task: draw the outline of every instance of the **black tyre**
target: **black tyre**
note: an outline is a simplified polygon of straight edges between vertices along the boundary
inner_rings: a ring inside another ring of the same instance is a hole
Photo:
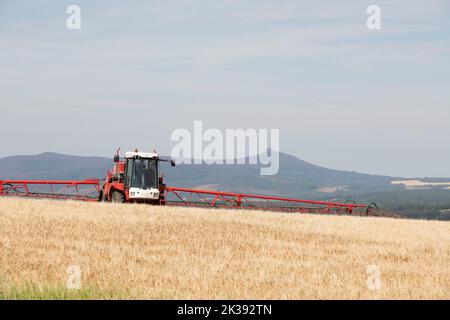
[[[372,211],[376,210],[375,211],[378,209],[378,205],[375,203],[371,203],[367,206],[366,210],[366,214],[368,215],[372,213]]]
[[[122,193],[118,191],[112,191],[111,198],[111,202],[116,203],[124,203],[125,199],[123,193]]]
[[[101,190],[99,194],[98,201],[101,202],[105,202],[106,200],[106,198],[104,192],[105,186],[103,185]]]

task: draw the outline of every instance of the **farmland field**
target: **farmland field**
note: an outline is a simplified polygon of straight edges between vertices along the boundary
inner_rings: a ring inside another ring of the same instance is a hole
[[[150,299],[400,299],[450,299],[450,222],[339,216],[327,216],[166,207],[0,198],[0,298],[7,299],[79,299],[141,298]],[[68,290],[67,281],[74,267],[79,268],[79,289]]]

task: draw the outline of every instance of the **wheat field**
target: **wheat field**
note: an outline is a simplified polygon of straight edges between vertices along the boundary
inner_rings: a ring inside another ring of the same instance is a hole
[[[450,299],[450,222],[379,218],[290,214],[247,211],[215,210],[122,204],[92,203],[0,198],[0,298],[7,299],[343,299]],[[71,266],[79,266],[79,289],[68,289]]]

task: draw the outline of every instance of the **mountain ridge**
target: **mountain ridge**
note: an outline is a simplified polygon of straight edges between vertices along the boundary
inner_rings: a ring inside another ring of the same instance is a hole
[[[161,163],[161,170],[168,185],[181,187],[210,189],[243,193],[249,193],[310,199],[323,200],[345,201],[349,199],[365,203],[376,202],[379,206],[412,218],[422,218],[450,220],[450,190],[431,188],[427,190],[409,190],[402,184],[395,185],[390,182],[397,180],[412,180],[406,178],[378,175],[326,168],[312,164],[295,156],[280,152],[279,172],[272,176],[260,176],[260,165],[248,164],[243,165],[233,164],[215,164],[211,165],[203,164],[180,164],[173,168],[166,163]],[[44,152],[36,155],[22,155],[0,158],[0,179],[9,179],[82,180],[90,178],[104,178],[107,172],[113,165],[113,158],[69,155],[51,152]],[[417,178],[423,181],[445,182],[450,179],[440,178]]]
[[[397,178],[392,177],[324,168],[305,161],[295,156],[280,152],[279,156],[280,166],[278,173],[272,176],[261,176],[259,173],[260,165],[248,164],[248,157],[245,164],[182,164],[174,168],[162,167],[166,180],[170,184],[191,187],[210,185],[225,191],[248,192],[257,192],[267,194],[285,194],[299,196],[310,196],[314,197],[336,192],[320,192],[321,188],[335,189],[341,192],[346,190],[356,193],[366,185],[378,188],[397,188],[390,185],[390,181]],[[7,179],[83,179],[97,177],[101,179],[106,175],[106,171],[113,166],[112,158],[70,155],[46,151],[36,155],[21,155],[5,157],[0,159],[0,178]]]

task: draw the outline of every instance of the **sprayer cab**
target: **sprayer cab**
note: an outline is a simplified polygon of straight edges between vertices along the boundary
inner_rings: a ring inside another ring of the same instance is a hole
[[[125,175],[124,179],[125,189],[128,193],[128,198],[134,200],[159,200],[159,177],[158,173],[159,169],[159,157],[157,153],[127,152],[125,156]]]
[[[108,173],[98,199],[102,201],[119,202],[136,202],[157,204],[161,204],[161,198],[165,185],[163,184],[162,177],[159,177],[159,163],[162,161],[170,161],[174,167],[173,161],[161,159],[157,152],[149,153],[136,150],[132,152],[126,152],[125,156],[122,160],[119,155],[120,148],[116,153],[113,158],[115,165]]]

